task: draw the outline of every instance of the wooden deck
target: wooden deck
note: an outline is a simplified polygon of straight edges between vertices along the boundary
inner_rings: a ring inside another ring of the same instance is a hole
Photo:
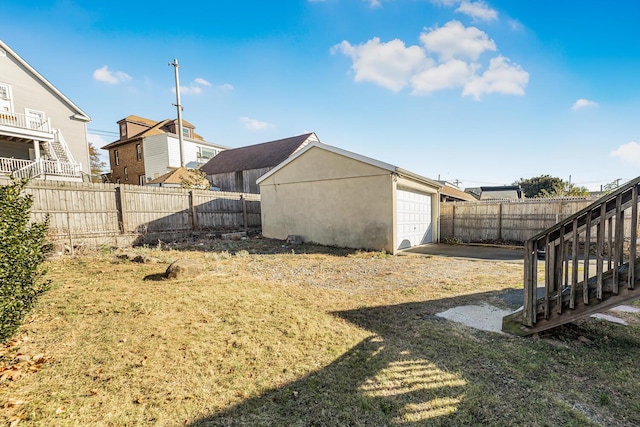
[[[636,286],[640,278],[640,261],[637,257],[638,193],[640,186],[640,176],[563,221],[536,235],[525,243],[523,310],[503,318],[503,331],[523,336],[555,327],[594,313],[600,312],[640,297],[640,286]],[[539,280],[544,282],[544,296],[538,299],[536,293]],[[544,262],[539,265],[538,258],[544,255]]]

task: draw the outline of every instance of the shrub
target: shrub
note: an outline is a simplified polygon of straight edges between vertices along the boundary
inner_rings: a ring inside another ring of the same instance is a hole
[[[35,303],[38,297],[50,287],[50,282],[43,279],[44,271],[40,268],[47,252],[46,235],[48,227],[48,216],[43,222],[35,223],[30,222],[30,213],[33,202],[32,197],[22,193],[28,180],[13,179],[9,185],[0,185],[0,342],[6,341],[15,331]]]

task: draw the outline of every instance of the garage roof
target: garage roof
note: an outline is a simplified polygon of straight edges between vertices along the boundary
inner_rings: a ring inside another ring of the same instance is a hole
[[[411,179],[434,188],[439,189],[443,187],[441,184],[434,180],[422,176],[398,167],[391,164],[374,159],[333,146],[318,142],[314,142],[307,145],[279,164],[267,173],[259,178],[256,182],[259,184],[266,179],[276,173],[290,163],[311,149],[318,148],[324,150],[375,166],[405,178]]]

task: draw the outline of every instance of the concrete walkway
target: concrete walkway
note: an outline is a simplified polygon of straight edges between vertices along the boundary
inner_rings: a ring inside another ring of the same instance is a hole
[[[472,245],[430,244],[411,248],[403,251],[397,255],[424,255],[450,257],[454,258],[517,263],[524,264],[524,248],[489,245]],[[502,317],[512,312],[486,304],[455,307],[437,315],[455,322],[462,323],[473,328],[496,332],[500,332]],[[514,310],[521,308],[523,299],[523,289],[509,289],[497,295],[498,299]],[[610,314],[603,313],[592,316],[600,319],[621,324],[627,324],[624,320]],[[612,310],[628,312],[636,312],[637,308],[623,305]],[[544,285],[540,282],[537,291],[538,298],[544,297]]]
[[[502,261],[524,263],[524,248],[519,247],[488,245],[474,245],[470,244],[464,245],[438,244],[429,244],[411,248],[401,252],[397,255],[415,254],[420,255],[429,255],[470,259]]]

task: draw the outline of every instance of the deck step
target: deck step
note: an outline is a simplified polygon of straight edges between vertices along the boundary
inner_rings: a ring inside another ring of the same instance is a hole
[[[619,286],[617,294],[613,292],[613,271],[609,271],[603,274],[603,298],[600,300],[595,297],[597,291],[595,281],[589,278],[589,304],[584,304],[582,293],[583,282],[577,284],[575,304],[573,309],[569,308],[569,299],[567,294],[563,296],[561,314],[557,310],[557,298],[550,299],[549,317],[545,319],[544,298],[537,299],[537,320],[533,327],[528,327],[522,324],[523,318],[523,310],[519,311],[503,318],[502,331],[517,335],[525,336],[553,328],[593,314],[602,312],[636,299],[640,298],[640,280],[636,280],[634,289],[630,289],[627,285],[628,277],[628,263],[621,266],[622,273],[618,277]],[[640,276],[640,265],[635,262],[636,278]]]

